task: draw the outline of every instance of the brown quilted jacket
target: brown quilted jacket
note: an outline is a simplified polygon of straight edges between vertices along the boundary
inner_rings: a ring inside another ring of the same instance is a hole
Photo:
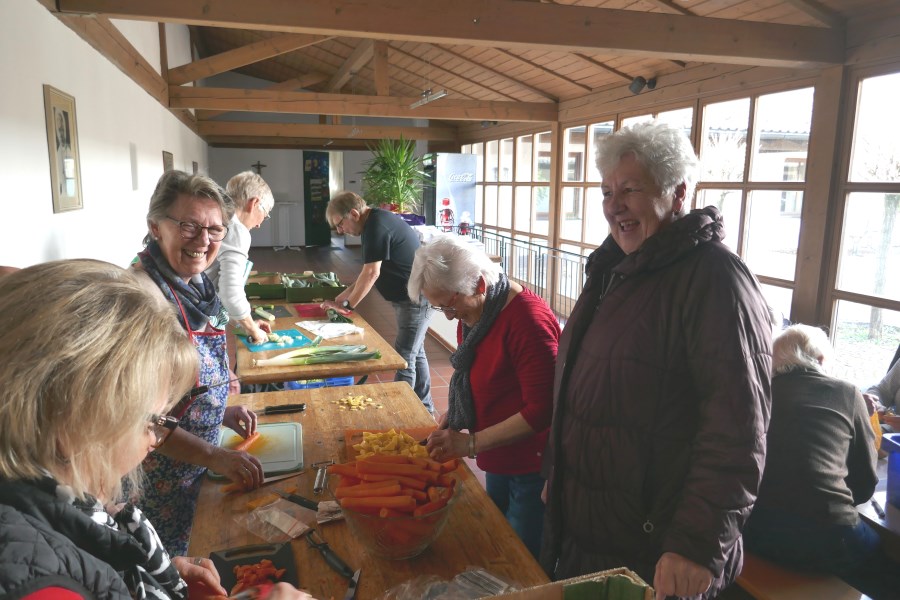
[[[754,504],[765,460],[765,435],[770,413],[771,332],[766,305],[756,280],[745,264],[722,243],[723,226],[717,209],[710,207],[689,213],[646,241],[640,250],[626,257],[610,236],[588,259],[587,283],[561,336],[555,382],[554,416],[544,464],[550,490],[541,563],[555,579],[626,565],[652,584],[656,562],[664,551],[676,552],[712,570],[715,580],[706,597],[713,597],[737,576],[743,559],[740,532]]]

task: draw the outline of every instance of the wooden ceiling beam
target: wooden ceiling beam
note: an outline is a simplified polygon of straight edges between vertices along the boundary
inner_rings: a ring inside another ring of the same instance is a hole
[[[249,137],[256,136],[270,138],[332,138],[355,139],[405,139],[435,141],[456,141],[456,128],[444,127],[382,126],[322,124],[304,124],[224,121],[198,121],[199,134],[205,138],[209,136]]]
[[[319,72],[311,72],[291,78],[264,88],[271,91],[293,91],[320,83],[329,79],[329,75]],[[199,118],[204,119],[210,119],[231,111],[200,111]]]
[[[282,138],[276,139],[257,136],[244,137],[218,136],[212,136],[204,139],[211,147],[226,148],[279,149],[301,149],[326,151],[347,150],[368,150],[370,140],[365,140],[334,138]]]
[[[586,86],[530,60],[524,58],[504,49],[496,48],[495,51],[503,55],[528,65],[530,68],[538,70],[563,81],[570,85],[575,86],[586,92],[594,91],[588,86]]]
[[[519,87],[553,102],[559,102],[558,98],[538,88],[529,85],[521,81],[499,71],[495,70],[464,55],[444,47],[435,47],[441,52],[455,57],[476,67],[508,81]],[[429,43],[425,45],[431,46]]]
[[[175,86],[171,88],[169,106],[173,108],[311,114],[347,115],[452,120],[484,120],[538,122],[555,121],[557,117],[557,103],[490,102],[444,98],[413,109],[408,106],[419,99],[415,97],[387,97],[242,89]]]
[[[116,18],[171,22],[209,26],[434,43],[593,54],[622,54],[665,59],[789,67],[816,67],[843,63],[845,50],[843,30],[683,15],[506,0],[454,0],[452,12],[443,3],[384,0],[293,0],[287,12],[283,0],[215,0],[57,0],[58,11],[73,14],[97,14]]]
[[[373,57],[374,85],[377,95],[382,96],[390,96],[390,90],[389,64],[388,49],[388,43],[383,40],[379,40],[374,43],[373,52]]]
[[[331,38],[326,36],[320,36],[301,34],[285,34],[266,39],[202,59],[168,70],[168,80],[170,85],[178,85],[195,81],[229,71],[318,43]]]
[[[349,81],[353,74],[357,72],[371,60],[373,56],[374,41],[370,39],[360,41],[350,55],[337,70],[325,87],[325,92],[339,92],[342,87]]]

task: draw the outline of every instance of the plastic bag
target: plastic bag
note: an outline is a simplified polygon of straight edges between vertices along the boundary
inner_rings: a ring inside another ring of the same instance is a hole
[[[490,596],[505,591],[512,591],[518,588],[509,582],[479,567],[469,567],[449,582],[434,575],[427,575],[419,576],[390,588],[379,600],[473,600]],[[476,582],[485,580],[490,583],[481,585]],[[492,589],[484,585],[496,585]]]
[[[241,515],[237,516],[233,519],[252,533],[271,543],[286,542],[301,536],[309,530],[316,522],[316,512],[288,501],[279,499]]]

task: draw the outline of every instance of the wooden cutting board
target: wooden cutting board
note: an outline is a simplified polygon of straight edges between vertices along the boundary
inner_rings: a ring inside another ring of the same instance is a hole
[[[350,461],[355,459],[358,453],[354,446],[362,441],[364,432],[381,433],[389,431],[391,429],[348,429],[344,431],[344,437],[347,460]],[[401,431],[405,432],[416,440],[420,440],[426,438],[430,433],[436,429],[436,426],[429,426],[425,427],[405,428],[393,428],[397,431]]]

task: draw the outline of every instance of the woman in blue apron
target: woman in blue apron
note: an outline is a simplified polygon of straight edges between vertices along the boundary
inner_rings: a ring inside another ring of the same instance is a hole
[[[233,212],[233,207],[224,197],[218,185],[212,179],[170,170],[162,176],[152,197],[147,217],[149,232],[135,269],[147,276],[172,306],[199,354],[200,364],[197,386],[210,386],[205,394],[183,399],[171,414],[179,419],[179,428],[163,446],[144,461],[143,466],[147,477],[142,506],[155,526],[167,550],[173,555],[186,554],[202,475],[208,467],[249,488],[258,486],[264,477],[259,460],[247,453],[221,449],[217,446],[220,426],[224,424],[245,438],[256,430],[256,415],[243,406],[226,407],[231,371],[228,364],[225,330],[228,317],[210,280],[203,272],[215,258]]]

